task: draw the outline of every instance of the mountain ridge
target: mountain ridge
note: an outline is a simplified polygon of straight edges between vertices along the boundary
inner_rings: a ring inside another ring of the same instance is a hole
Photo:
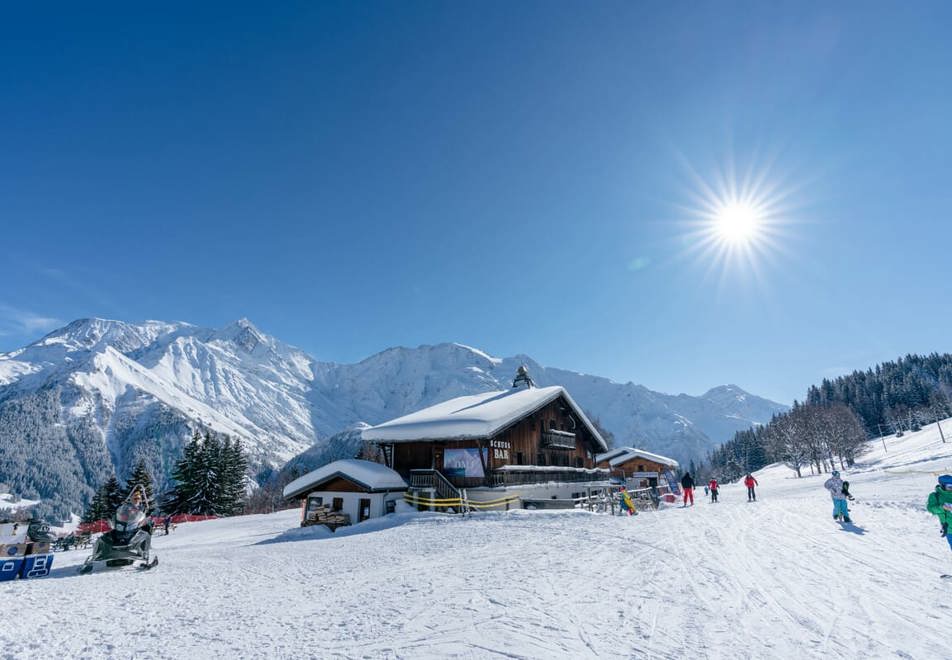
[[[138,323],[96,318],[76,320],[19,349],[0,355],[0,418],[7,422],[0,432],[0,481],[8,482],[23,496],[55,499],[76,510],[111,467],[122,477],[138,459],[145,459],[161,482],[168,476],[185,440],[195,431],[205,429],[242,438],[256,469],[275,470],[302,453],[316,457],[350,451],[354,433],[339,435],[340,451],[326,447],[329,439],[363,423],[376,424],[456,396],[509,387],[518,366],[526,364],[538,385],[561,385],[624,445],[633,443],[684,461],[703,455],[741,429],[765,421],[786,407],[751,394],[734,385],[716,386],[700,397],[663,394],[630,382],[622,384],[603,377],[543,366],[525,354],[500,358],[472,346],[451,342],[415,347],[391,347],[352,364],[320,360],[261,331],[245,317],[216,330],[186,323],[150,320]],[[16,429],[27,429],[55,449],[54,467],[29,469],[22,464],[33,463],[28,443]],[[52,492],[40,476],[51,470],[64,477],[68,494]]]

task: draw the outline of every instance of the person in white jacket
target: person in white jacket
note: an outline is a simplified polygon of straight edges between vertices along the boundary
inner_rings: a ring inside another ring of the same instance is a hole
[[[829,491],[834,504],[833,513],[834,520],[850,523],[850,519],[847,506],[847,498],[843,491],[843,482],[838,471],[834,470],[831,474],[831,476],[824,484],[824,488]]]

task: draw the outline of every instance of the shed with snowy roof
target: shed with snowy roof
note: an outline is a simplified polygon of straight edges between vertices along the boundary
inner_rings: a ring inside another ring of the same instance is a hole
[[[634,487],[643,487],[658,486],[660,478],[667,472],[676,472],[680,467],[676,460],[640,449],[632,447],[619,447],[598,455],[595,460],[599,466],[611,470],[612,477],[619,479]]]
[[[559,386],[535,388],[527,373],[521,373],[516,382],[526,386],[458,397],[364,430],[362,434],[365,441],[381,446],[387,464],[409,481],[411,490],[428,490],[438,497],[455,497],[459,489],[467,488],[470,499],[480,498],[479,490],[513,488],[522,491],[543,484],[549,486],[543,496],[570,498],[586,491],[586,484],[607,484],[608,471],[595,468],[595,456],[608,448],[599,432],[565,389]],[[498,493],[483,494],[488,500]],[[532,493],[525,496],[539,497],[541,493]]]
[[[357,523],[394,512],[397,501],[402,499],[408,485],[399,474],[385,465],[360,459],[346,459],[332,462],[294,480],[285,487],[283,493],[286,499],[302,499],[302,525],[317,524],[328,524],[333,527],[343,524]]]

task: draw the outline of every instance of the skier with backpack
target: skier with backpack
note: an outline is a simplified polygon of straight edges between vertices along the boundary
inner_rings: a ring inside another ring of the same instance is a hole
[[[712,503],[716,503],[718,500],[718,490],[719,486],[716,478],[712,477],[708,485]]]
[[[847,506],[848,486],[846,494],[844,494],[844,483],[840,476],[839,471],[833,470],[829,479],[824,483],[824,487],[830,494],[834,504],[833,513],[833,519],[839,522],[851,523]]]
[[[752,475],[752,474],[748,472],[744,480],[744,484],[747,488],[748,502],[756,501],[756,497],[755,486],[759,485],[756,479]]]
[[[952,475],[943,475],[938,478],[938,483],[935,488],[934,492],[929,495],[927,502],[927,510],[939,518],[942,533],[952,549],[952,534],[949,533],[949,523],[952,522]]]

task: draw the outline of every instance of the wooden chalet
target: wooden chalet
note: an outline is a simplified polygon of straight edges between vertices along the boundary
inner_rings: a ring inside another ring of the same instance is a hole
[[[571,497],[585,491],[585,484],[606,485],[609,470],[596,467],[596,455],[607,450],[605,441],[566,390],[559,386],[536,388],[521,369],[527,386],[455,398],[362,431],[364,440],[380,446],[387,465],[407,479],[412,490],[428,490],[439,496],[452,496],[464,487],[472,498],[480,491],[504,489],[524,490],[533,497]]]
[[[620,447],[598,455],[596,461],[598,466],[610,470],[612,478],[635,488],[642,487],[663,486],[664,477],[666,473],[676,473],[679,468],[678,462],[673,459],[632,447]]]

